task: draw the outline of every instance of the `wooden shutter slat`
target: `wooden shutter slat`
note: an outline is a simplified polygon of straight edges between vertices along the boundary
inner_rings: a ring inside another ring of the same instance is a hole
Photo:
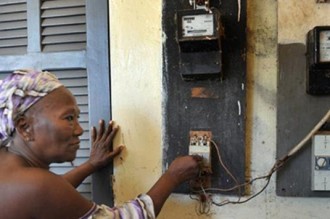
[[[9,14],[13,13],[22,12],[26,11],[26,4],[14,4],[12,5],[1,5],[0,8],[0,13],[2,14],[11,13]]]
[[[70,87],[70,89],[73,95],[76,96],[83,96],[87,95],[86,90],[88,93],[88,89],[87,88],[83,86],[82,87],[76,86],[78,87]]]
[[[88,113],[88,105],[79,105],[79,106],[81,113]]]
[[[85,15],[85,9],[84,7],[81,7],[77,8],[72,8],[56,9],[52,9],[43,11],[41,18],[45,19],[46,18],[62,17],[73,16],[81,15]]]
[[[18,47],[2,48],[0,50],[0,55],[16,54],[21,54],[25,53],[26,49],[26,46],[16,46]]]
[[[70,17],[66,17],[54,18],[44,19],[42,22],[41,26],[44,27],[52,26],[69,25],[73,25],[84,24],[86,23],[86,19],[85,16],[74,16]]]
[[[45,45],[43,47],[43,51],[46,52],[64,51],[84,50],[86,47],[86,43],[76,43],[72,44],[63,44]]]
[[[89,133],[85,133],[85,131],[82,136],[80,138],[81,142],[80,143],[80,148],[83,149],[88,149],[90,148],[89,137],[90,139]]]
[[[63,34],[72,34],[81,33],[85,34],[86,29],[86,25],[84,24],[80,25],[77,25],[61,26],[50,27],[44,28],[42,32],[42,36],[56,35]]]
[[[27,45],[27,39],[23,39],[25,38],[21,39],[15,39],[1,40],[0,43],[0,48],[16,47],[25,46]]]
[[[86,36],[83,34],[70,34],[72,35],[68,35],[50,36],[44,37],[43,42],[42,40],[43,45],[51,44],[64,43],[73,43],[82,42],[86,42]]]
[[[78,96],[85,95],[87,94],[88,90],[86,87],[70,87],[70,89],[73,94]]]
[[[18,12],[20,13],[10,14],[1,14],[0,12],[0,22],[6,22],[15,20],[16,21],[27,20],[27,16],[26,12]]]
[[[81,193],[85,193],[90,191],[91,189],[91,185],[89,184],[81,184],[77,187],[77,191]]]
[[[0,6],[13,4],[26,3],[26,0],[8,0],[0,2]]]
[[[60,79],[63,80],[61,79],[72,78],[87,78],[86,70],[84,69],[73,69],[71,70],[63,70],[56,72],[56,76]]]
[[[76,7],[85,6],[85,1],[83,0],[61,0],[53,1],[45,0],[47,1],[43,1],[43,3],[41,9],[48,9],[61,8],[72,7]]]
[[[88,122],[89,121],[88,114],[80,114],[79,122]]]
[[[83,104],[88,104],[88,97],[86,96],[76,96],[77,102]]]
[[[5,39],[23,38],[27,38],[27,31],[24,29],[20,29],[18,30],[1,31],[0,34],[0,40]]]
[[[80,78],[82,79],[77,80],[79,79],[66,79],[60,81],[66,86],[71,88],[74,87],[86,87],[88,83],[87,78]]]
[[[27,22],[25,21],[12,21],[14,22],[10,22],[0,23],[0,30],[9,30],[18,29],[27,28]]]

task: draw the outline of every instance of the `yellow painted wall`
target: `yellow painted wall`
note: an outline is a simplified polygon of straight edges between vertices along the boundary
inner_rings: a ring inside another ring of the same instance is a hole
[[[162,166],[163,102],[166,97],[163,93],[162,86],[162,44],[164,40],[161,26],[162,0],[118,0],[110,1],[112,97],[113,117],[121,128],[116,144],[124,143],[127,149],[115,163],[115,181],[114,185],[115,201],[119,204],[140,194],[147,191],[159,177],[162,171]],[[330,21],[329,5],[316,5],[314,0],[248,0],[248,49],[247,70],[248,74],[247,93],[248,106],[246,135],[248,151],[247,162],[250,167],[248,174],[254,177],[266,174],[274,163],[276,150],[276,105],[277,61],[277,43],[304,42],[305,33],[314,23],[323,24]],[[196,203],[185,195],[173,194],[166,203],[159,217],[165,219],[223,218],[228,219],[251,218],[270,219],[277,218],[300,219],[323,218],[325,212],[330,212],[330,199],[312,198],[287,198],[277,197],[275,193],[275,176],[266,190],[256,198],[245,204],[239,205],[228,205],[220,208],[212,206],[210,216],[198,216],[195,211]],[[252,186],[252,192],[256,192],[263,186],[262,182]],[[215,200],[219,201],[229,197],[215,196]],[[321,18],[323,22],[318,23]],[[305,20],[308,24],[301,21]]]
[[[330,4],[326,3],[322,4],[315,4],[316,0],[301,0],[297,1],[291,0],[292,1],[278,0],[278,12],[279,10],[278,25],[279,29],[278,38],[279,43],[283,44],[292,43],[305,43],[306,33],[310,30],[315,26],[330,25]]]

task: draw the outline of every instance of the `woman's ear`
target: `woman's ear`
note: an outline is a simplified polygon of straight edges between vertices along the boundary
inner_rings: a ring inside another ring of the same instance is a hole
[[[30,141],[33,140],[33,135],[32,131],[31,126],[28,119],[25,115],[20,115],[15,121],[15,125],[16,131],[19,136],[21,136],[22,139],[26,141]]]

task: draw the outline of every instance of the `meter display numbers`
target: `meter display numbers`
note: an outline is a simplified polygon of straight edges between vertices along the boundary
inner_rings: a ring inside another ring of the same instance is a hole
[[[325,31],[320,31],[319,38],[319,52],[320,62],[330,62],[330,31],[328,30],[323,30]]]
[[[182,37],[194,37],[213,36],[214,34],[214,18],[213,14],[202,14],[198,15],[191,15],[183,16],[182,19]]]

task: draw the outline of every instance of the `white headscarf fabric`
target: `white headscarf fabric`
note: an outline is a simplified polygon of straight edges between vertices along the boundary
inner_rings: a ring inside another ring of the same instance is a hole
[[[15,130],[14,123],[18,116],[21,115],[41,98],[60,86],[63,86],[56,77],[56,76],[47,71],[27,70],[19,70],[14,72],[10,75],[0,82],[0,147],[7,145]]]

